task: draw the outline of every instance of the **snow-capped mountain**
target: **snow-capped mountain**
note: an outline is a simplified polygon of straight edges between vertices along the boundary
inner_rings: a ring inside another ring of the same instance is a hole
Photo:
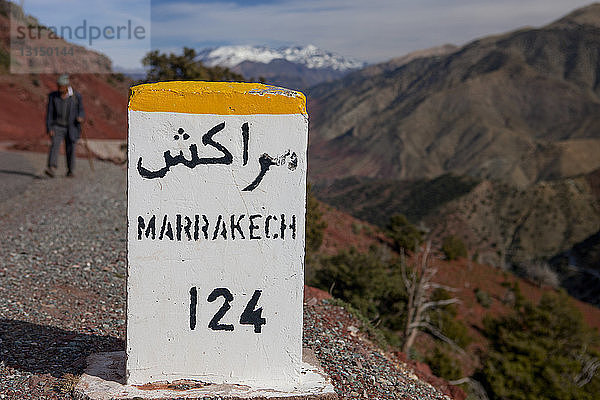
[[[268,83],[293,89],[306,90],[310,87],[320,83],[337,79],[354,70],[364,67],[366,63],[345,57],[320,49],[313,45],[274,49],[263,46],[225,46],[201,50],[198,56],[198,60],[209,66],[219,66],[229,68],[235,72],[242,74],[247,80],[264,81]]]
[[[199,60],[209,66],[215,66],[217,65],[232,68],[246,61],[250,62],[268,64],[275,60],[285,60],[297,64],[303,65],[310,69],[329,69],[337,71],[344,72],[364,67],[366,63],[356,60],[348,58],[320,49],[313,45],[301,46],[274,49],[262,46],[225,46],[209,49],[202,50],[199,55]]]

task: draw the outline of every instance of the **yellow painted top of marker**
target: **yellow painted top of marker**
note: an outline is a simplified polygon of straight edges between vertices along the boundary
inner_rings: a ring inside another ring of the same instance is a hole
[[[300,92],[263,84],[253,83],[212,82],[196,81],[170,81],[137,85],[130,88],[129,104],[128,109],[132,111],[163,112],[172,112],[198,114],[236,115],[273,114],[300,114],[307,115],[306,108],[306,97]]]

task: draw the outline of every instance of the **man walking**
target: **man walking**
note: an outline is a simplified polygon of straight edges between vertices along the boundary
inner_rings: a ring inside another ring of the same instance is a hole
[[[74,177],[75,149],[75,145],[81,134],[81,125],[84,120],[84,110],[81,95],[73,90],[70,84],[68,75],[62,75],[57,79],[58,90],[49,94],[47,110],[46,123],[47,132],[51,139],[51,147],[49,152],[47,169],[45,171],[46,175],[54,178],[57,167],[57,159],[61,144],[64,140],[67,165],[68,170],[67,177]]]

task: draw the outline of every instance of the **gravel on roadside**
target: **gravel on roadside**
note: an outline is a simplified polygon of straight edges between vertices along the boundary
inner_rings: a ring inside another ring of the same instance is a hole
[[[125,350],[126,252],[126,171],[124,167],[96,161],[94,173],[79,159],[79,167],[76,178],[35,179],[15,196],[0,201],[0,399],[72,399],[71,392],[85,366],[85,357],[93,352]],[[431,386],[422,382],[403,364],[387,356],[366,338],[360,330],[360,322],[344,309],[321,300],[314,299],[305,305],[304,344],[313,348],[341,398],[396,399],[441,399],[446,397]],[[43,165],[44,158],[41,154],[37,160],[37,168]]]

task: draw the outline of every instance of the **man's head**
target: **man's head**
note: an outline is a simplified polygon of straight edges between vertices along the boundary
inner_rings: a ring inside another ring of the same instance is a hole
[[[68,93],[69,81],[69,77],[67,74],[63,74],[57,79],[58,91],[63,95],[64,95]]]

